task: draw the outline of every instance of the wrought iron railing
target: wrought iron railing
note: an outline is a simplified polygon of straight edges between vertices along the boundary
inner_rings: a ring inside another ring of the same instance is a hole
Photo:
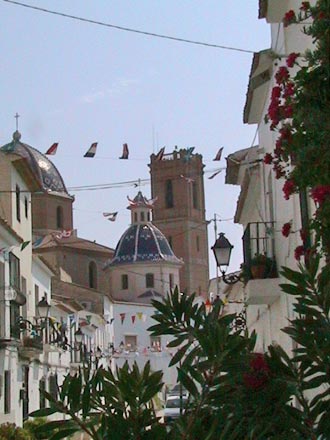
[[[244,265],[245,269],[250,270],[254,260],[257,255],[262,255],[272,262],[271,272],[266,277],[273,277],[277,276],[275,252],[275,222],[252,222],[247,225],[243,235],[243,247]]]

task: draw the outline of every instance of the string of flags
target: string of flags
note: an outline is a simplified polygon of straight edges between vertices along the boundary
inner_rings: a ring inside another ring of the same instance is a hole
[[[94,158],[96,154],[98,142],[93,142],[83,157],[88,158]],[[191,160],[195,147],[188,147],[185,152],[183,159],[184,162],[188,162]],[[129,151],[128,144],[124,142],[122,149],[122,154],[118,159],[129,159]],[[45,153],[47,155],[55,155],[57,151],[59,143],[55,141],[51,146]],[[155,156],[154,160],[159,161],[163,159],[165,152],[165,147],[162,147]],[[223,148],[225,147],[221,147],[217,152],[213,160],[214,161],[220,161],[222,156]]]
[[[19,247],[20,249],[20,251],[22,251],[29,245],[31,241],[24,241],[21,245],[17,246],[14,245],[10,246],[5,246],[0,248],[0,254],[3,254],[8,253],[15,249]]]

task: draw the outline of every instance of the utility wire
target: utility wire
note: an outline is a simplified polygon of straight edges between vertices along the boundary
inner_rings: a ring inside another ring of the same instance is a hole
[[[20,6],[39,11],[46,13],[68,18],[79,21],[120,30],[144,35],[165,39],[191,44],[203,46],[216,48],[226,50],[236,51],[245,53],[254,54],[255,51],[244,49],[221,45],[209,43],[186,39],[171,36],[149,32],[125,27],[111,24],[73,15],[68,14],[39,7],[35,6],[12,0],[3,0],[4,2]]]

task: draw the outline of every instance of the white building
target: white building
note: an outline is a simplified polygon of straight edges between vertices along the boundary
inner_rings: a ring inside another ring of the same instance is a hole
[[[254,54],[250,75],[244,113],[244,123],[257,124],[258,145],[230,154],[227,159],[226,184],[240,185],[241,189],[234,220],[244,227],[243,243],[244,263],[249,272],[255,253],[266,255],[275,263],[265,279],[250,279],[242,288],[241,297],[247,304],[247,323],[249,330],[256,330],[258,336],[256,351],[265,351],[268,345],[275,341],[289,351],[292,347],[292,340],[280,330],[288,325],[288,319],[293,317],[292,299],[280,290],[279,284],[284,282],[279,273],[281,266],[298,267],[293,252],[297,246],[302,244],[299,232],[312,209],[310,201],[303,195],[295,195],[286,201],[282,189],[285,180],[276,178],[270,166],[263,164],[264,154],[273,152],[278,135],[276,131],[272,131],[264,119],[269,106],[272,89],[275,84],[274,76],[279,66],[285,63],[285,57],[293,52],[303,52],[311,45],[311,41],[303,34],[301,25],[283,26],[282,20],[286,12],[291,9],[298,12],[301,2],[296,0],[259,0],[259,18],[265,18],[270,25],[271,33],[271,48]],[[292,221],[292,232],[287,239],[282,234],[283,224]],[[276,58],[276,54],[282,56],[281,60]]]

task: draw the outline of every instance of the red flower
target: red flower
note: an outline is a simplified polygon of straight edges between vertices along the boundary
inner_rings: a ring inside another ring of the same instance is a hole
[[[296,60],[299,55],[299,53],[294,53],[294,52],[290,54],[289,55],[286,60],[286,63],[287,67],[292,68],[294,65]]]
[[[289,199],[290,195],[292,195],[296,189],[295,184],[293,181],[294,180],[287,179],[289,180],[286,180],[282,189],[284,193],[284,197],[287,201]]]
[[[254,390],[258,390],[264,387],[269,380],[270,374],[270,369],[267,363],[263,354],[261,353],[254,353],[249,366],[249,371],[243,374],[243,380],[246,387]]]
[[[288,237],[291,231],[291,222],[288,222],[284,224],[282,228],[282,234],[284,237]]]
[[[294,23],[296,20],[296,16],[294,11],[293,10],[289,10],[284,16],[283,21],[285,27],[292,23]]]
[[[300,259],[304,254],[305,253],[304,246],[301,245],[297,247],[296,248],[294,252],[294,256],[296,260],[300,260]]]
[[[311,190],[311,195],[315,203],[317,203],[320,205],[322,205],[326,199],[326,198],[330,196],[330,185],[318,185]]]
[[[281,84],[288,80],[290,76],[289,73],[288,68],[285,66],[281,66],[278,70],[275,75],[275,77],[277,84]]]
[[[319,21],[320,20],[324,19],[326,15],[325,14],[325,13],[321,11],[318,16]]]
[[[301,6],[300,9],[301,11],[305,11],[306,12],[310,7],[310,2],[308,1],[303,1]]]
[[[275,86],[274,88],[273,86],[271,97],[273,99],[275,98],[279,98],[281,95],[281,87],[277,86]]]
[[[283,111],[285,118],[292,118],[293,114],[293,107],[290,105],[283,107]]]
[[[270,153],[266,153],[264,157],[263,162],[266,164],[271,164],[273,160],[273,158],[271,154]]]
[[[288,82],[285,87],[283,94],[283,98],[287,98],[293,96],[294,94],[294,84],[292,82]]]

